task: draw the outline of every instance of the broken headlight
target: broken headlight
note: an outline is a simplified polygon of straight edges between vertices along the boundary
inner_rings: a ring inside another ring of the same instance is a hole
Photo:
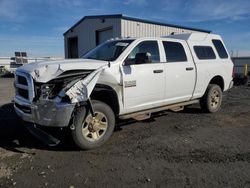
[[[64,86],[64,82],[58,82],[56,83],[48,83],[46,84],[36,83],[35,88],[36,88],[35,92],[36,90],[36,97],[37,101],[39,99],[54,99],[63,88]]]
[[[71,85],[79,80],[81,78],[76,78],[72,80],[69,80],[57,79],[47,83],[48,84],[40,84],[40,85],[35,88],[37,88],[36,91],[37,91],[36,93],[37,99],[54,99],[59,94],[62,89],[68,89],[66,88],[71,87]]]
[[[36,99],[54,99],[64,88],[64,90],[68,90],[71,87],[78,81],[86,77],[90,72],[91,71],[69,71],[67,72],[66,72],[56,78],[52,80],[47,83],[35,83],[36,93]],[[64,96],[59,96],[63,99],[66,97]]]
[[[43,84],[45,85],[41,85],[40,92],[40,97],[43,99],[49,99],[53,97],[53,89],[55,88],[55,84]]]

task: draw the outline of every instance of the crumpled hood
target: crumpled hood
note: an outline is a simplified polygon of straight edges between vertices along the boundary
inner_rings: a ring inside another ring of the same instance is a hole
[[[108,64],[108,62],[107,61],[103,61],[87,59],[66,59],[62,60],[46,61],[30,63],[26,65],[22,66],[17,69],[17,71],[19,71],[27,73],[31,75],[35,81],[45,83],[55,78],[64,72],[70,70],[95,70],[103,66]]]

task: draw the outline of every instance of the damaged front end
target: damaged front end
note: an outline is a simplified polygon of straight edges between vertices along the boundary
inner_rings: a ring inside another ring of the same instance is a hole
[[[21,71],[17,71],[15,75],[15,89],[16,87],[15,105],[14,105],[16,113],[25,121],[26,121],[43,126],[54,127],[65,127],[69,125],[75,106],[83,102],[88,101],[89,97],[97,82],[101,73],[105,67],[105,65],[95,70],[72,70],[63,72],[55,78],[45,83],[39,82],[35,82],[32,75]],[[35,76],[38,77],[40,76],[38,70]]]

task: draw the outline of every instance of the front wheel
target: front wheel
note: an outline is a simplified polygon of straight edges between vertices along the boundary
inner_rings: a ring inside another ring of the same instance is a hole
[[[75,127],[72,131],[72,136],[74,141],[76,145],[82,149],[86,150],[95,148],[100,146],[104,144],[111,136],[113,132],[115,125],[115,116],[113,110],[106,104],[100,101],[92,101],[92,103],[95,115],[93,118],[89,112],[88,115],[85,107],[84,107],[77,109],[73,122]]]
[[[216,112],[220,109],[222,101],[222,91],[220,87],[218,85],[214,84],[209,84],[208,88],[207,88],[206,92],[202,98],[201,97],[200,103],[201,109],[205,112],[212,113]]]

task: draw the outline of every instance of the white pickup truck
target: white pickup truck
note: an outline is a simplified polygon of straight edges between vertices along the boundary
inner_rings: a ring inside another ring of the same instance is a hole
[[[84,149],[90,149],[100,146],[106,142],[112,134],[118,118],[126,119],[131,118],[138,120],[149,118],[151,113],[168,109],[176,111],[182,110],[184,106],[200,102],[202,110],[212,113],[219,110],[222,102],[222,92],[230,89],[233,85],[232,79],[233,65],[220,35],[199,33],[191,33],[154,38],[133,38],[109,40],[89,52],[81,59],[72,59],[56,61],[33,63],[18,68],[15,74],[15,85],[16,91],[14,107],[16,112],[24,121],[31,122],[30,131],[51,145],[56,144],[60,141],[43,131],[37,126],[58,127],[62,128],[67,127],[71,130],[73,139],[78,147]]]

